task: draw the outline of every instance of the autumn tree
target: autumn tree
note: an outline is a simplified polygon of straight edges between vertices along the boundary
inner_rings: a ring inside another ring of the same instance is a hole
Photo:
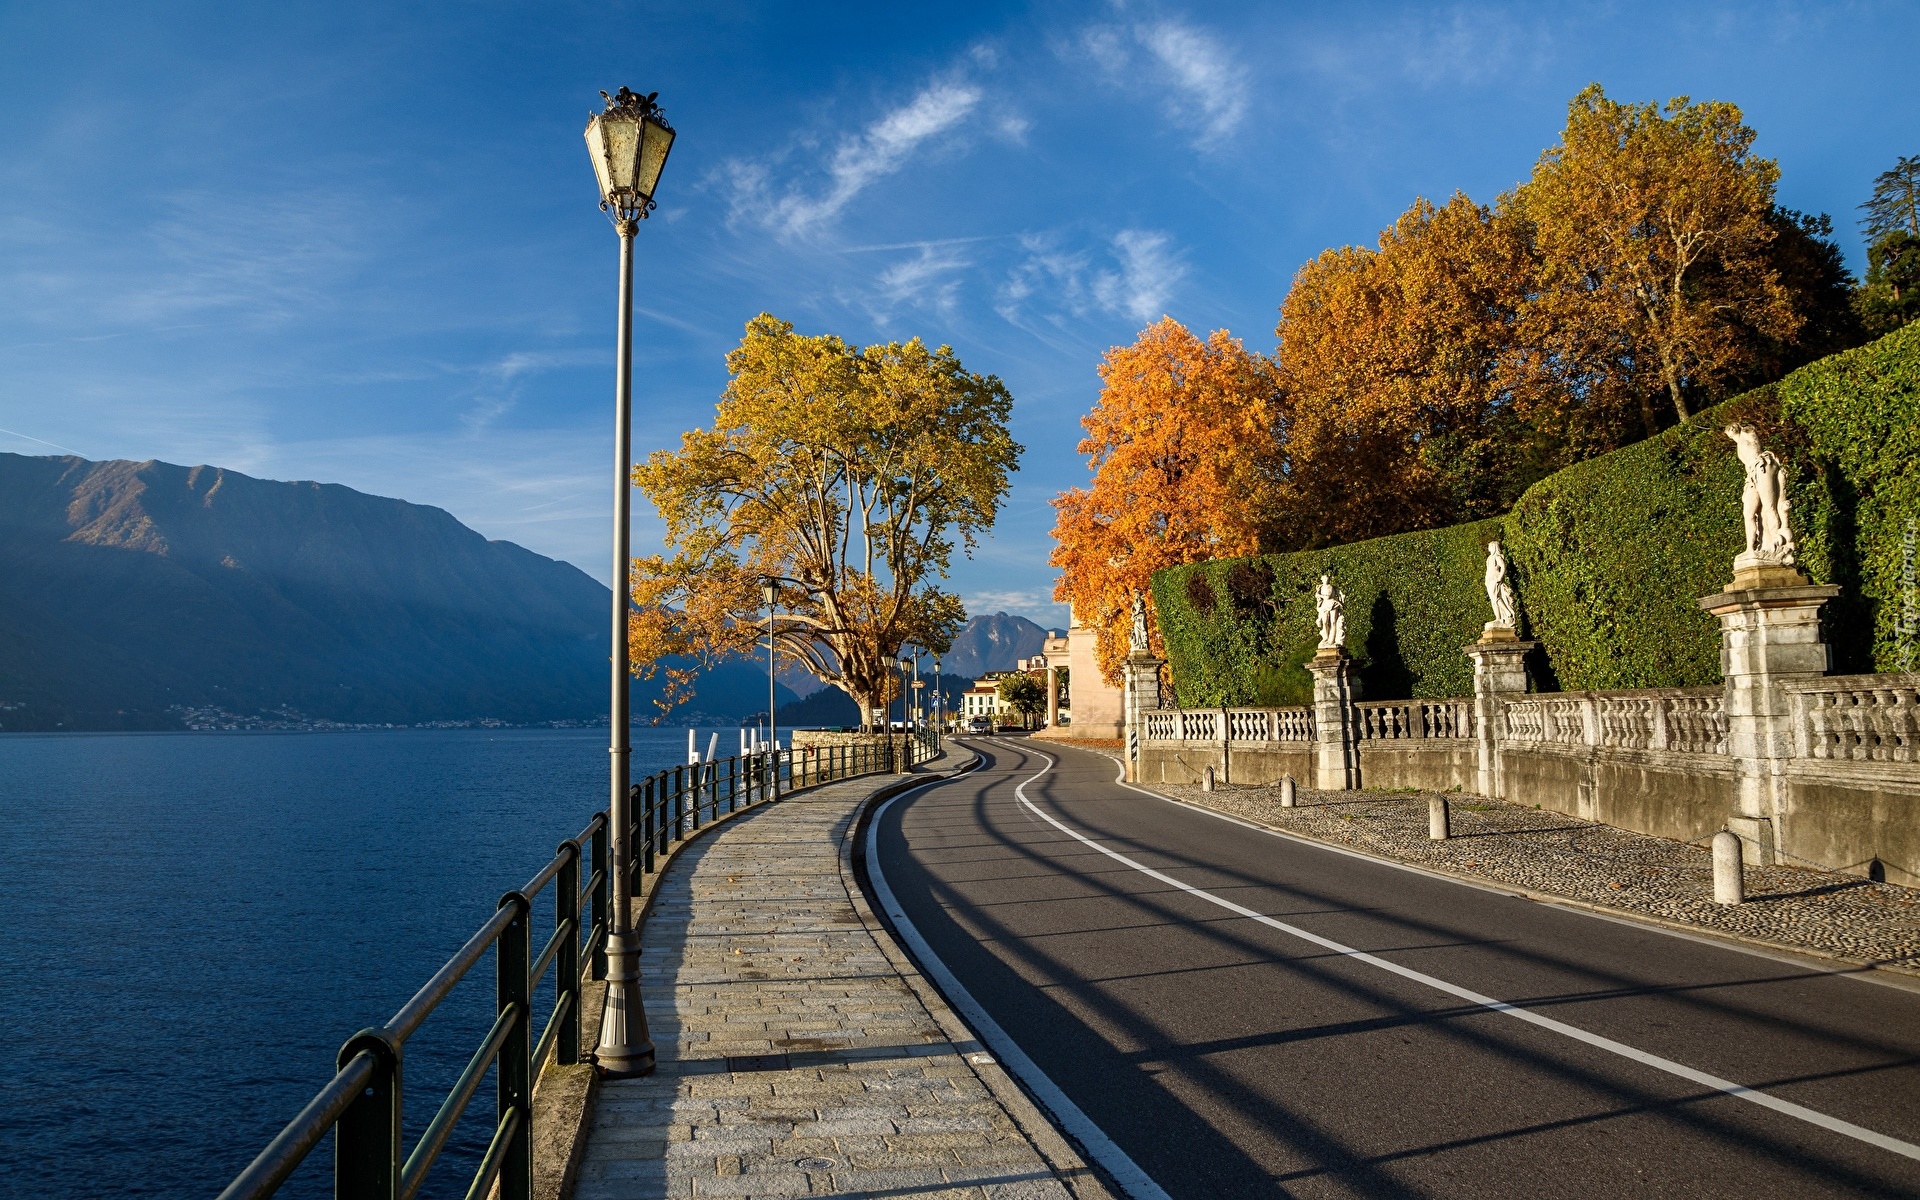
[[[802,336],[788,323],[763,313],[748,323],[743,341],[726,359],[730,375],[713,428],[687,432],[678,450],[656,452],[634,470],[634,483],[655,503],[665,524],[667,553],[637,560],[631,633],[635,658],[649,675],[667,658],[684,655],[703,666],[765,646],[764,578],[777,581],[774,652],[848,693],[865,715],[897,694],[894,661],[905,643],[944,653],[965,619],[959,599],[939,587],[956,547],[971,552],[979,534],[992,526],[1022,449],[1007,433],[1012,399],[998,378],[969,373],[948,346],[930,350],[917,339],[855,349],[833,335]],[[664,708],[690,698],[689,675],[679,672]]]
[[[1203,340],[1169,317],[1160,319],[1129,346],[1109,349],[1099,369],[1103,387],[1093,411],[1081,421],[1087,433],[1077,448],[1091,457],[1092,485],[1056,497],[1055,548],[1049,561],[1062,572],[1054,598],[1071,604],[1079,621],[1096,629],[1098,664],[1109,681],[1117,681],[1126,650],[1132,594],[1146,591],[1153,571],[1183,563],[1254,552],[1270,509],[1278,458],[1272,427],[1276,378],[1272,364],[1221,329]]]
[[[1349,247],[1325,252],[1297,272],[1276,328],[1281,385],[1277,426],[1286,466],[1270,535],[1287,550],[1338,543],[1487,516],[1504,510],[1530,480],[1522,466],[1530,447],[1514,416],[1506,382],[1518,315],[1535,264],[1524,228],[1458,193],[1442,207],[1420,199],[1379,237],[1378,248]]]
[[[1529,223],[1541,266],[1522,316],[1521,341],[1534,351],[1535,407],[1561,409],[1561,428],[1571,436],[1579,422],[1619,423],[1625,410],[1637,409],[1642,437],[1660,429],[1662,401],[1683,421],[1699,404],[1716,397],[1752,357],[1755,339],[1792,340],[1803,322],[1769,252],[1778,233],[1771,221],[1778,165],[1752,153],[1753,133],[1734,104],[1677,98],[1665,105],[1616,103],[1595,83],[1573,98],[1562,140],[1543,154],[1532,175],[1510,198],[1509,209]]]

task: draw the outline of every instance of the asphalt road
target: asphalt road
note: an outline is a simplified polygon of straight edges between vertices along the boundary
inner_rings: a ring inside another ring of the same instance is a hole
[[[875,821],[876,867],[921,940],[1046,1076],[1170,1197],[1280,1196],[1920,1196],[1920,1058],[1920,993],[1514,897],[1266,833],[1123,787],[1108,757],[1024,739],[968,739],[985,760],[981,770],[894,800]],[[1782,1113],[1701,1080],[1701,1071],[1798,1109]],[[1292,927],[1274,928],[1188,888]],[[1534,1024],[1486,1001],[1546,1020]]]

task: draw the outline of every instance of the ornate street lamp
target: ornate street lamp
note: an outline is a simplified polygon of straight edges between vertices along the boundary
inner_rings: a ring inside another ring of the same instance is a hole
[[[629,702],[631,667],[628,624],[630,601],[631,376],[633,240],[639,224],[653,207],[655,189],[675,135],[655,105],[656,92],[641,97],[623,86],[614,97],[602,92],[606,111],[591,116],[584,134],[601,191],[600,208],[609,215],[620,240],[616,370],[616,402],[610,750],[611,776],[612,909],[607,936],[608,984],[596,1062],[602,1075],[617,1078],[645,1075],[654,1069],[655,1057],[639,995],[639,937],[633,926]]]

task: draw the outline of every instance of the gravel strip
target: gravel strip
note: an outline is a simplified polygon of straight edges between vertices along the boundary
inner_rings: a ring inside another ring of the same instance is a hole
[[[1428,840],[1428,792],[1296,790],[1297,807],[1281,808],[1278,788],[1220,785],[1210,794],[1197,785],[1157,784],[1149,790],[1315,840],[1352,847],[1381,857],[1702,929],[1920,975],[1920,891],[1837,873],[1793,867],[1745,868],[1746,904],[1725,907],[1712,901],[1711,857],[1707,848],[1586,822],[1551,811],[1471,795],[1449,794],[1452,838],[1438,842]]]

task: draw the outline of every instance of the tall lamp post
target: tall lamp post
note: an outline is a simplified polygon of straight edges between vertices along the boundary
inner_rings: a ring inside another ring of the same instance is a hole
[[[934,695],[933,706],[935,727],[943,736],[945,732],[944,713],[944,696],[941,686],[941,659],[937,656],[933,658],[934,674]]]
[[[638,95],[623,86],[614,97],[602,92],[606,110],[591,116],[584,134],[601,193],[600,208],[609,215],[620,241],[616,369],[616,406],[610,740],[611,775],[609,812],[612,858],[612,904],[607,935],[608,983],[596,1062],[601,1075],[619,1078],[647,1075],[656,1063],[639,992],[639,939],[632,920],[633,821],[630,794],[630,652],[628,622],[630,599],[631,377],[633,238],[654,203],[654,193],[675,135],[655,104],[655,94]]]
[[[774,578],[767,577],[763,579],[762,593],[767,613],[769,703],[769,756],[770,771],[769,794],[777,798],[778,778],[778,747],[776,713],[776,685],[774,643],[775,629],[775,608],[778,596],[778,584]]]

